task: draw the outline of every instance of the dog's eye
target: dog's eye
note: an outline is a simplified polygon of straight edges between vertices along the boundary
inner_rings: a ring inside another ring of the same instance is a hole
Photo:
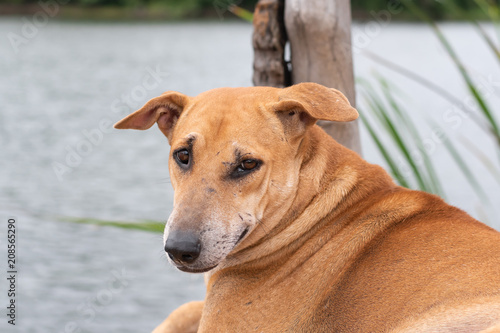
[[[189,163],[190,158],[190,154],[188,150],[186,149],[183,149],[176,151],[174,154],[175,159],[179,162],[178,163],[185,165],[188,165]]]
[[[257,167],[258,162],[257,161],[252,159],[250,159],[243,161],[240,165],[240,169],[243,171],[248,171],[253,169]]]
[[[263,163],[263,162],[257,159],[246,159],[248,160],[244,160],[229,174],[230,178],[234,179],[238,179],[247,175],[259,169]]]

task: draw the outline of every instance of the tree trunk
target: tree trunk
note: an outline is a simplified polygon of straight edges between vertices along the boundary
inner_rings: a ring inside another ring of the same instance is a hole
[[[289,70],[284,58],[285,45],[287,40],[284,22],[284,0],[260,0],[257,4],[255,9],[253,23],[254,29],[252,41],[254,50],[254,67],[253,83],[257,86],[270,86],[282,88],[291,85]]]
[[[291,48],[291,57],[292,69],[291,73],[292,83],[309,82],[314,82],[337,89],[344,93],[352,105],[355,106],[355,94],[351,44],[351,21],[350,2],[346,0],[285,0],[284,20]],[[343,123],[321,121],[319,123],[329,135],[345,146],[361,154],[358,121]]]

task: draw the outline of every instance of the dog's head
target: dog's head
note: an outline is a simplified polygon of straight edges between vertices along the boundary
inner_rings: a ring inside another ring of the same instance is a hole
[[[165,249],[172,263],[181,270],[191,272],[205,272],[215,267],[239,244],[269,217],[283,214],[291,206],[296,192],[302,159],[302,142],[311,126],[319,119],[334,121],[350,121],[357,118],[357,112],[340,92],[314,83],[304,83],[283,89],[264,87],[215,89],[193,97],[170,91],[149,101],[145,106],[115,124],[115,129],[149,129],[155,122],[167,138],[171,146],[169,165],[171,181],[175,192],[173,211],[167,222],[164,235]]]

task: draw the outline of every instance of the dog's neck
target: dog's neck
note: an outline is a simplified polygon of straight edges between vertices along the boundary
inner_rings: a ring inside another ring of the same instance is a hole
[[[266,215],[261,222],[263,225],[257,227],[234,253],[230,254],[214,271],[208,274],[208,278],[212,275],[232,267],[246,267],[257,271],[261,267],[269,267],[272,262],[284,262],[283,258],[295,251],[307,241],[321,228],[328,223],[332,224],[333,231],[340,231],[348,219],[342,220],[342,212],[345,208],[356,204],[364,195],[359,191],[374,191],[376,187],[387,188],[387,183],[394,185],[391,179],[380,167],[369,164],[363,160],[355,153],[339,144],[318,127],[314,126],[303,139],[301,158],[301,168],[299,180],[293,197],[289,201],[288,205],[284,204],[281,211],[277,210]],[[365,179],[360,175],[365,174],[365,168],[374,169],[378,180]]]

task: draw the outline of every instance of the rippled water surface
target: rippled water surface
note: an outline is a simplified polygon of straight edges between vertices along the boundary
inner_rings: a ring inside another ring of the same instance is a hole
[[[250,86],[252,70],[251,25],[245,23],[95,24],[51,22],[19,48],[17,55],[5,37],[9,33],[20,33],[23,22],[19,19],[1,19],[0,25],[0,211],[3,219],[14,215],[18,222],[19,293],[17,327],[19,332],[99,332],[148,332],[177,306],[187,301],[204,298],[203,276],[178,272],[168,265],[163,255],[161,234],[75,224],[59,220],[64,216],[133,221],[167,219],[172,206],[172,194],[167,168],[168,144],[157,129],[146,132],[109,130],[109,125],[165,90],[176,90],[191,95],[219,86]],[[456,139],[467,137],[495,159],[492,146],[484,135],[465,118],[456,129],[443,115],[450,107],[449,103],[422,87],[375,64],[361,53],[365,48],[428,77],[460,98],[465,98],[465,89],[456,71],[429,30],[421,25],[389,25],[363,42],[355,56],[356,75],[368,78],[376,71],[385,75],[404,92],[402,100],[423,116],[414,115],[415,123],[430,137],[424,128],[426,116],[435,119]],[[494,85],[500,76],[489,53],[469,27],[461,24],[448,24],[444,29],[478,80],[493,81],[487,100],[493,105],[498,102],[498,86]],[[444,152],[442,145],[437,144],[432,156],[447,190],[449,201],[498,228],[498,208],[484,208]],[[466,155],[492,201],[498,203],[500,198],[498,187],[480,162]],[[381,160],[363,130],[364,157],[378,164]],[[355,37],[367,33],[365,25],[355,25]],[[6,304],[5,281],[2,277],[2,306]],[[1,229],[0,246],[5,247],[5,228]],[[11,330],[2,318],[0,331]]]

